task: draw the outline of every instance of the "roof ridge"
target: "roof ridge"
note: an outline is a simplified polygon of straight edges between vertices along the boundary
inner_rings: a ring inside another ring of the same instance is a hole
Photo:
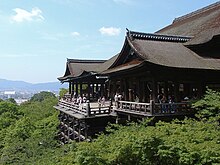
[[[69,63],[73,62],[78,63],[103,63],[107,60],[96,60],[82,59],[68,59],[67,57],[67,62]]]
[[[215,7],[220,5],[220,1],[217,2],[212,4],[205,7],[201,8],[197,10],[182,16],[178,17],[174,19],[173,23],[178,22],[180,21],[194,16],[205,12],[214,8],[215,8]]]
[[[188,36],[172,35],[168,35],[156,33],[149,33],[137,32],[128,30],[127,35],[128,37],[135,39],[135,38],[137,39],[154,40],[162,41],[179,42],[185,42],[189,41],[192,37],[193,36]]]

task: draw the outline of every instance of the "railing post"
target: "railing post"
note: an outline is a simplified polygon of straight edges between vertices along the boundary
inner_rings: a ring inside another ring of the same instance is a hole
[[[99,108],[99,114],[101,114],[101,104],[98,104]]]
[[[154,100],[150,100],[150,114],[153,115],[154,111]]]
[[[86,108],[87,116],[90,116],[91,114],[90,103],[88,99],[86,102]]]
[[[110,99],[109,112],[110,113],[111,113],[111,109],[113,104],[112,101],[111,97]],[[114,113],[114,108],[112,109],[113,111]]]
[[[120,108],[119,107],[119,101],[116,101],[116,109]]]

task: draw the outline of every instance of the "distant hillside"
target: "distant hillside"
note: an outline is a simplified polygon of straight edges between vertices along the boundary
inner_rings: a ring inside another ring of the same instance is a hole
[[[66,84],[62,84],[59,82],[54,82],[42,83],[38,83],[34,84],[22,81],[15,81],[3,79],[0,79],[0,90],[7,90],[24,91],[22,90],[31,91],[40,91],[44,90],[48,91],[59,91],[60,88],[66,88],[69,86]]]

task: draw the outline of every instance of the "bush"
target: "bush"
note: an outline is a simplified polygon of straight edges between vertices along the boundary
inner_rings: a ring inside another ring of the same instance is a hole
[[[210,89],[207,89],[206,93],[203,99],[200,100],[193,104],[193,106],[198,112],[198,116],[201,118],[206,118],[215,117],[219,115],[220,111],[220,92],[217,92]]]

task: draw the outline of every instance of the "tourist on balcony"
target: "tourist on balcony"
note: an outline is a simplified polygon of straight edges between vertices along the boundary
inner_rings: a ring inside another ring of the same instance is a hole
[[[101,100],[101,105],[104,106],[105,106],[105,96],[103,96]]]
[[[116,107],[117,105],[119,100],[118,93],[116,93],[114,97],[115,105]]]
[[[77,99],[77,104],[81,104],[82,102],[82,98],[79,94],[79,97]]]
[[[166,105],[167,101],[166,97],[163,93],[162,98],[160,101],[161,101],[161,105],[162,113],[166,113],[167,111],[167,103]]]
[[[86,103],[86,98],[84,94],[82,99],[83,103]]]

